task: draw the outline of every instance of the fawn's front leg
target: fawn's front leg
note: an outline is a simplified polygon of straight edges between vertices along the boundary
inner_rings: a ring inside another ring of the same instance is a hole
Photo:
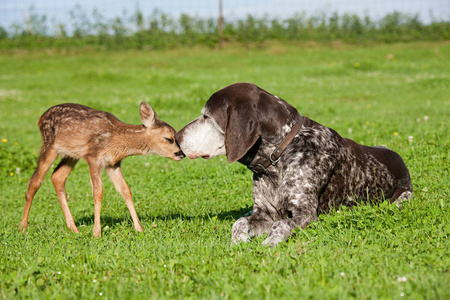
[[[119,161],[119,163],[111,167],[107,167],[107,172],[112,181],[115,186],[116,190],[118,191],[125,201],[131,215],[134,225],[135,229],[138,231],[143,232],[143,228],[141,223],[139,219],[132,201],[132,195],[129,187],[124,179],[121,169],[121,165]]]
[[[89,170],[91,179],[92,190],[94,202],[94,224],[93,233],[94,237],[101,237],[100,211],[101,213],[101,203],[103,195],[102,180],[101,175],[102,169],[97,162],[88,162],[89,166]]]

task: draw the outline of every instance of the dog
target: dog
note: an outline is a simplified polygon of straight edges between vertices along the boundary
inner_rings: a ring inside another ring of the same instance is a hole
[[[385,199],[398,204],[411,198],[413,189],[408,169],[400,156],[395,152],[383,147],[368,147],[342,137],[334,130],[301,115],[292,105],[251,83],[236,83],[219,90],[210,97],[201,111],[201,116],[188,124],[177,133],[176,138],[184,154],[191,159],[200,157],[207,159],[220,155],[225,155],[230,163],[237,161],[247,166],[253,173],[253,211],[251,215],[239,218],[232,227],[232,243],[247,242],[254,237],[269,233],[263,244],[271,246],[275,246],[288,239],[296,228],[303,229],[318,217],[319,213],[325,213],[342,205],[351,206],[361,203],[376,203]]]

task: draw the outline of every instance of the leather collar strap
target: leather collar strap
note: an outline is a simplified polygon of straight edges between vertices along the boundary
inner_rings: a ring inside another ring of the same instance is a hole
[[[291,141],[292,141],[302,127],[305,120],[305,117],[298,115],[297,121],[295,125],[291,129],[289,133],[282,142],[269,156],[266,160],[260,163],[253,167],[248,167],[254,172],[260,174],[266,173],[269,166],[275,166],[278,162],[282,154]]]

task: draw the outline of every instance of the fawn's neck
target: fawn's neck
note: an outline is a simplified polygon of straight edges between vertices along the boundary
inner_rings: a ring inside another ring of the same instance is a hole
[[[152,141],[148,134],[146,129],[143,125],[139,125],[121,124],[116,133],[114,134],[111,145],[111,149],[114,153],[114,157],[116,161],[122,160],[126,157],[136,155],[147,155],[152,153]]]

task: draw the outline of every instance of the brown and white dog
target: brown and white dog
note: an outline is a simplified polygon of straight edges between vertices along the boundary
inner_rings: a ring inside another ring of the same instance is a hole
[[[253,190],[254,206],[252,215],[237,219],[232,229],[232,239],[233,243],[246,242],[251,238],[267,233],[269,234],[263,244],[274,245],[289,238],[295,228],[305,228],[311,221],[316,220],[319,213],[324,213],[341,205],[351,206],[360,203],[375,203],[386,199],[397,204],[412,197],[412,184],[408,170],[401,157],[396,153],[383,147],[367,147],[342,137],[335,131],[299,114],[296,109],[285,101],[250,83],[237,83],[226,87],[213,94],[202,109],[202,115],[184,127],[177,135],[177,141],[185,155],[192,159],[200,157],[207,159],[219,155],[226,155],[228,162],[239,161],[253,171]]]

